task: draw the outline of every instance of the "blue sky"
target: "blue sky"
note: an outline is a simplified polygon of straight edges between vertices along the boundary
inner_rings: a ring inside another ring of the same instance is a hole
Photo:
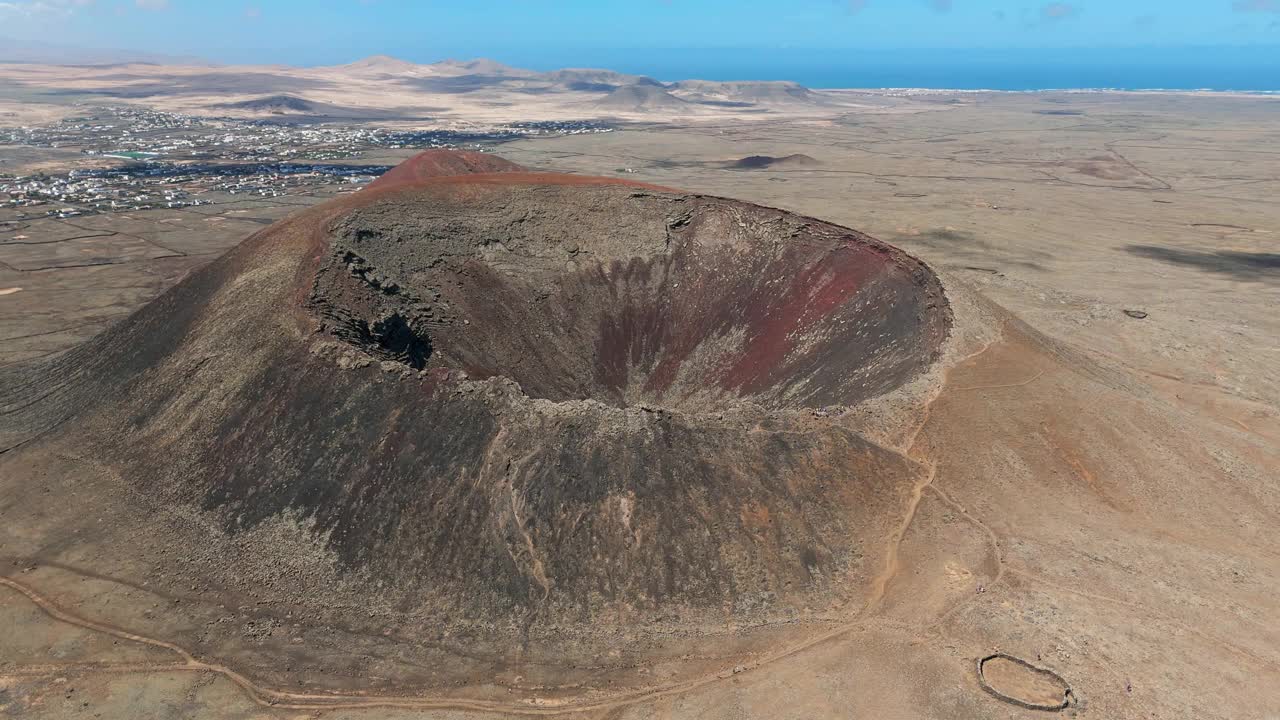
[[[0,0],[0,36],[87,47],[143,49],[153,52],[200,56],[224,62],[340,63],[380,52],[418,61],[483,56],[534,66],[599,64],[627,54],[657,57],[666,49],[755,49],[782,54],[824,49],[886,50],[919,48],[1040,49],[1085,47],[1280,46],[1280,0],[825,0],[249,0]]]

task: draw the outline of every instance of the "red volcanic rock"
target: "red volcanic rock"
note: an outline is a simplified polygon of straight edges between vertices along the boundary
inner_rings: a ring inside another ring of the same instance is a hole
[[[950,329],[951,312],[935,274],[907,254],[856,231],[753,204],[600,178],[529,173],[488,154],[434,152],[421,154],[369,189],[301,212],[257,234],[102,335],[37,372],[0,382],[11,428],[24,428],[48,447],[70,442],[130,490],[140,513],[190,517],[235,539],[235,557],[159,557],[202,542],[196,536],[152,544],[155,564],[173,563],[221,588],[286,567],[302,578],[338,570],[365,599],[338,599],[334,585],[319,584],[295,601],[337,622],[376,603],[385,622],[463,626],[489,637],[521,632],[532,611],[556,632],[607,633],[612,620],[636,629],[677,612],[688,622],[769,621],[859,597],[879,568],[877,548],[918,478],[920,467],[817,408],[855,405],[895,390],[932,366]],[[306,543],[275,541],[282,523]],[[491,173],[443,176],[482,167]]]
[[[409,183],[431,178],[481,173],[522,172],[524,168],[510,161],[492,154],[472,151],[435,149],[424,151],[401,163],[371,183],[368,187],[375,188],[404,183]]]

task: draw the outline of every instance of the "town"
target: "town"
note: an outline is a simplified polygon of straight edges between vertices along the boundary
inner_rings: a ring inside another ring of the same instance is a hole
[[[337,185],[359,187],[394,166],[395,155],[383,158],[390,151],[450,148],[484,150],[520,137],[609,132],[615,128],[598,121],[517,122],[485,128],[468,127],[388,128],[357,124],[310,123],[283,119],[246,119],[184,115],[126,106],[92,108],[47,127],[0,128],[0,144],[78,151],[89,159],[101,159],[101,166],[56,173],[0,174],[0,208],[14,209],[17,219],[40,217],[65,218],[94,213],[194,206],[209,203],[209,193],[276,198],[303,188]]]

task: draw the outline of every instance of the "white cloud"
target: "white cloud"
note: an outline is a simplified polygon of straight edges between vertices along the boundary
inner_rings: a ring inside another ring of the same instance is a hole
[[[140,9],[157,11],[166,10],[169,8],[169,0],[135,0],[135,5]]]

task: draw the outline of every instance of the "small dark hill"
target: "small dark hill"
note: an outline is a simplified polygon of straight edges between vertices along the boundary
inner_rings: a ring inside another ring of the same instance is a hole
[[[688,111],[692,104],[673,95],[660,86],[650,85],[626,85],[615,89],[595,105],[599,108],[627,112],[643,112],[664,110],[673,111]]]
[[[425,151],[402,163],[380,177],[368,187],[375,188],[420,181],[430,178],[482,173],[523,172],[525,168],[496,155],[478,152],[439,149]]]
[[[322,103],[317,103],[295,96],[283,94],[278,94],[239,102],[220,105],[219,107],[258,112],[282,112],[316,114],[321,113],[327,108],[333,108],[337,106],[327,106]]]
[[[268,114],[276,116],[285,116],[282,121],[291,123],[343,119],[360,119],[364,120],[401,118],[406,116],[394,110],[371,108],[347,107],[309,100],[294,95],[278,94],[237,102],[209,106],[216,109],[229,111],[233,114],[241,113],[254,114]]]
[[[802,154],[793,154],[780,157],[761,155],[755,155],[744,157],[736,161],[731,162],[728,166],[733,169],[795,168],[797,169],[817,166],[822,163],[810,156]]]

